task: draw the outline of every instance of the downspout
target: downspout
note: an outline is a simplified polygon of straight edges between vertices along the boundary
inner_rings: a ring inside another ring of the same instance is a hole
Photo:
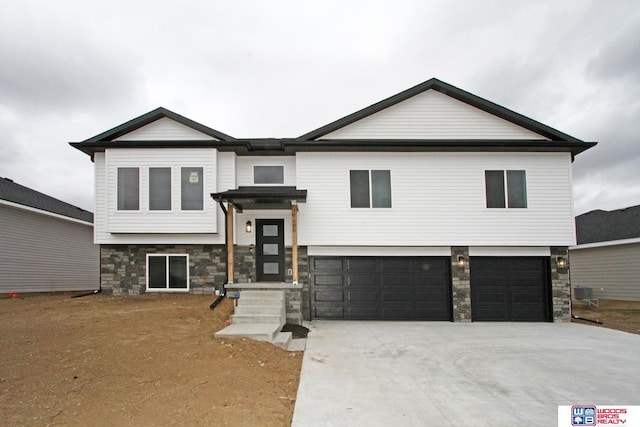
[[[223,300],[226,294],[226,290],[224,286],[227,283],[225,278],[225,281],[222,287],[220,294],[211,304],[209,308],[212,310]],[[218,201],[220,207],[224,214],[225,220],[226,225],[228,212],[220,198]],[[225,257],[226,255],[229,242],[228,239],[228,235],[225,228]],[[225,277],[228,278],[227,263],[225,261]]]

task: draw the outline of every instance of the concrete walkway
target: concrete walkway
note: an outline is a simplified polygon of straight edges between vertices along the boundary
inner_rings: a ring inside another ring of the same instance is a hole
[[[312,321],[310,327],[292,425],[296,427],[325,426],[526,426],[557,426],[558,405],[585,404],[640,405],[640,336],[588,325],[541,323],[481,323],[338,321]]]

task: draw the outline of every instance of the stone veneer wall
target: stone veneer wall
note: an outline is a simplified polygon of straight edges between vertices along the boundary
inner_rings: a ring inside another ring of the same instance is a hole
[[[468,247],[451,247],[451,265],[452,287],[453,313],[453,318],[454,322],[471,322],[471,303],[470,280],[469,257],[469,251]],[[462,255],[465,261],[462,267],[458,265],[457,259],[458,255]]]
[[[293,323],[300,324],[303,319],[310,320],[309,264],[308,264],[307,247],[298,246],[298,266],[299,288],[291,289],[287,289],[286,296],[288,322]],[[256,269],[255,246],[235,246],[234,251],[234,283],[239,284],[256,283]],[[285,250],[285,266],[286,274],[292,267],[292,248],[288,247]],[[292,276],[285,274],[285,281],[292,284]]]
[[[571,322],[571,294],[568,258],[568,247],[551,247],[551,257],[550,262],[552,286],[553,318],[555,322]],[[567,260],[567,265],[562,268],[558,267],[557,260],[558,255]]]
[[[165,254],[189,254],[190,293],[213,293],[215,288],[221,289],[226,280],[226,254],[224,245],[100,245],[100,278],[103,292],[116,295],[138,295],[146,292],[146,254],[150,253]]]

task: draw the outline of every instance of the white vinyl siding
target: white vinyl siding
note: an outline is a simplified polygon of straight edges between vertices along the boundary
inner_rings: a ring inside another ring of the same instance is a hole
[[[570,249],[569,262],[571,277],[572,288],[581,287],[588,287],[593,288],[593,296],[597,298],[616,300],[640,301],[640,252],[640,243],[595,247],[583,249],[579,247]]]
[[[25,209],[0,204],[0,270],[0,293],[7,293],[95,290],[99,288],[99,246],[93,244],[93,225],[69,219],[57,218],[46,212],[39,213],[34,209]]]
[[[175,121],[166,117],[162,118],[129,133],[115,139],[113,141],[156,141],[167,140],[172,141],[195,140],[217,140],[210,136]]]
[[[547,140],[547,138],[434,90],[428,90],[402,102],[321,137],[321,139],[474,139],[500,139]]]
[[[398,246],[569,246],[574,244],[574,232],[570,172],[571,158],[569,153],[339,153],[297,153],[298,188],[308,190],[307,202],[299,204],[299,245]],[[486,209],[484,175],[485,169],[500,170],[527,170],[528,209]],[[391,170],[393,201],[392,209],[354,209],[350,208],[349,170]]]
[[[280,185],[291,186],[296,186],[296,161],[294,156],[278,156],[260,157],[252,156],[248,157],[242,156],[237,158],[237,182],[238,186],[250,186],[259,185],[254,183],[254,166],[284,166],[284,183]],[[269,185],[276,185],[274,184],[266,184]]]
[[[208,195],[217,191],[216,178],[216,149],[192,149],[108,149],[106,153],[107,227],[106,231],[110,233],[215,233],[217,229],[216,219],[218,206]],[[118,168],[130,168],[139,166],[140,174],[140,211],[117,211],[116,177]],[[172,169],[172,209],[168,211],[149,210],[149,168],[166,167]],[[203,210],[182,210],[181,205],[181,176],[183,168],[199,168],[203,168]]]

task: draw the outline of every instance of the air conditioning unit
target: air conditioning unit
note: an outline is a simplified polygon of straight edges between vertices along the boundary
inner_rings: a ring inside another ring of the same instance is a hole
[[[574,298],[579,299],[592,299],[593,295],[592,288],[588,287],[578,287],[574,288]]]

